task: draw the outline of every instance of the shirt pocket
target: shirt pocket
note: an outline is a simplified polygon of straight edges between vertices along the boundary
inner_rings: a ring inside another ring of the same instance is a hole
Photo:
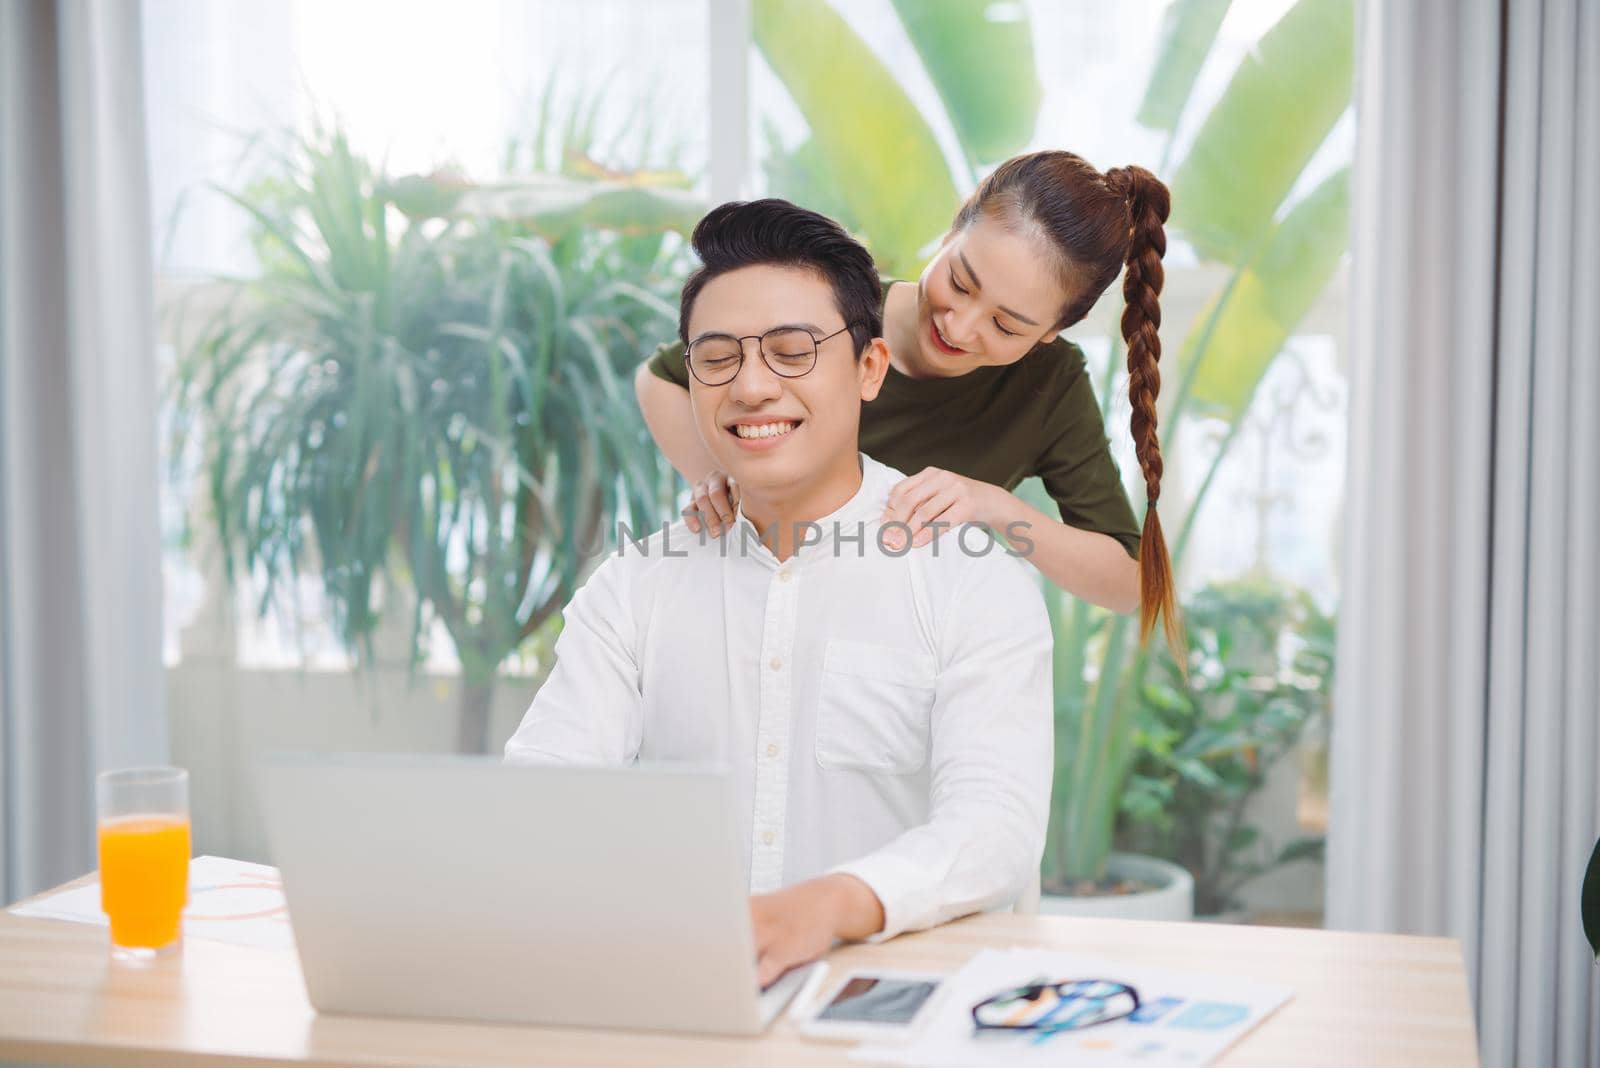
[[[825,769],[907,774],[923,769],[928,759],[931,715],[936,691],[937,668],[934,659],[925,653],[860,642],[830,640],[826,647],[819,691],[815,749],[818,764]]]

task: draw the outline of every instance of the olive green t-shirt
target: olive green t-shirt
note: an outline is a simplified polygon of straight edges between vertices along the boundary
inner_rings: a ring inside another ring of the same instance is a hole
[[[912,379],[890,366],[877,398],[863,405],[859,447],[870,456],[911,476],[929,465],[1012,490],[1027,477],[1038,476],[1069,526],[1110,535],[1137,559],[1140,532],[1111,453],[1083,353],[1075,344],[1060,338],[1036,346],[1021,359],[1006,366],[984,366],[957,377]],[[648,362],[654,375],[687,389],[689,378],[682,341],[660,345]]]

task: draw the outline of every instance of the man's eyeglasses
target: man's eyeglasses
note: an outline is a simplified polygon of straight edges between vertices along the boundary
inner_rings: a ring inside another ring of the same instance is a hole
[[[1096,979],[1080,979],[1051,983],[1033,983],[996,994],[975,1005],[971,1010],[976,1034],[1032,1033],[1042,1037],[1063,1031],[1080,1030],[1132,1016],[1142,1004],[1136,990],[1130,985],[1115,981]]]
[[[819,339],[805,329],[790,327],[777,328],[758,336],[735,337],[724,334],[709,334],[698,338],[689,345],[685,357],[689,370],[698,381],[707,386],[725,385],[737,376],[745,359],[744,340],[756,340],[762,359],[775,374],[787,378],[798,378],[810,372],[815,367],[820,344],[850,329],[851,323]]]

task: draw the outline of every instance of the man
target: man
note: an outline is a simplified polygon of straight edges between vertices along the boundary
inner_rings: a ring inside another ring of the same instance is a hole
[[[732,768],[750,871],[752,916],[763,986],[792,966],[820,957],[838,939],[882,938],[1012,902],[1033,885],[1042,852],[1052,772],[1051,634],[1040,594],[1028,570],[978,528],[964,528],[909,552],[879,534],[887,493],[903,476],[857,451],[861,404],[876,397],[888,366],[876,270],[867,251],[830,220],[777,199],[722,205],[700,221],[691,242],[702,263],[683,289],[679,326],[691,372],[691,403],[705,444],[743,492],[735,528],[718,541],[690,535],[682,522],[606,560],[568,605],[553,669],[505,750],[510,762],[718,761]]]

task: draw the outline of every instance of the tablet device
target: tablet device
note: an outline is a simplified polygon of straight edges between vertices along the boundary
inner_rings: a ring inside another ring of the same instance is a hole
[[[910,1036],[925,1021],[943,977],[935,974],[874,969],[854,971],[848,974],[800,1025],[801,1032],[809,1037],[853,1041],[893,1042]]]

